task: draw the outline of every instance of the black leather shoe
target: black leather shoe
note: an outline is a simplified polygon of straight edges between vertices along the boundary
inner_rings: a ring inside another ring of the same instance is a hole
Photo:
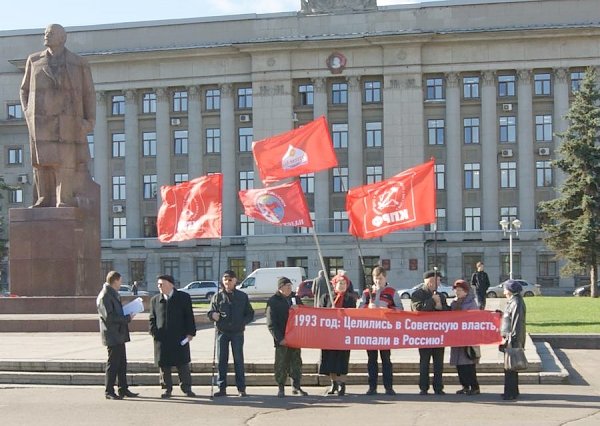
[[[197,396],[193,391],[189,390],[189,391],[184,392],[187,397],[194,398]]]
[[[115,392],[111,392],[109,393],[105,393],[105,398],[109,400],[119,400],[123,399],[123,397],[114,393]]]
[[[370,387],[366,393],[366,395],[376,395],[377,393],[377,389],[372,387],[371,388]]]
[[[246,397],[248,396],[246,392],[247,391],[239,391],[238,393],[238,397]]]
[[[224,389],[222,389],[217,392],[213,394],[213,397],[222,397],[227,396],[226,390]]]
[[[437,395],[445,395],[446,393],[442,390],[437,390],[433,392]]]
[[[161,398],[164,399],[169,399],[171,397],[172,393],[170,390],[165,391],[162,395],[161,393]]]
[[[308,396],[308,393],[304,391],[304,390],[299,387],[295,387],[292,389],[292,393],[293,395]]]
[[[396,392],[391,388],[389,388],[385,390],[385,395],[391,396],[395,396],[396,394]]]
[[[456,390],[456,394],[468,394],[469,390],[468,388],[463,388],[457,391]]]
[[[339,387],[337,381],[333,381],[329,389],[326,393],[326,395],[333,395],[338,391]]]
[[[428,391],[426,390],[421,390],[419,393],[419,395],[428,395]]]
[[[479,395],[480,393],[480,389],[471,389],[466,392],[468,396],[469,395]]]
[[[133,398],[139,396],[139,393],[134,393],[127,389],[123,390],[119,390],[118,394],[122,397]]]
[[[346,383],[342,382],[339,385],[338,396],[344,396],[346,392]]]

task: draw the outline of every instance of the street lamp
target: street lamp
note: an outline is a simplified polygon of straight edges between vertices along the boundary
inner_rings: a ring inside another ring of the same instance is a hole
[[[517,236],[522,223],[519,219],[515,219],[511,222],[503,218],[499,223],[503,231],[505,237],[508,232],[509,238],[509,279],[513,280],[513,251],[512,238],[513,232]]]

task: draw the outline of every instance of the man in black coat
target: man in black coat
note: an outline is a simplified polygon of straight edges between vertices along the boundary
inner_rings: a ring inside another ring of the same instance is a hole
[[[217,383],[219,390],[213,396],[217,397],[226,396],[228,362],[229,358],[229,346],[231,346],[234,362],[235,379],[239,397],[247,397],[246,390],[243,347],[245,326],[254,320],[254,312],[246,293],[236,289],[237,278],[235,272],[231,270],[226,270],[223,275],[222,280],[223,288],[213,296],[208,314],[208,318],[216,323],[217,335],[218,374]]]
[[[486,293],[490,286],[490,283],[488,275],[484,270],[484,263],[480,261],[476,263],[477,271],[472,275],[471,282],[472,286],[476,287],[476,294],[477,300],[480,310],[484,310],[486,305]]]
[[[196,329],[191,300],[189,294],[177,290],[174,286],[174,278],[169,275],[159,275],[157,283],[160,293],[151,298],[150,323],[150,333],[154,339],[154,355],[155,363],[160,369],[161,384],[165,390],[161,397],[170,399],[172,392],[172,366],[176,367],[178,372],[181,390],[189,397],[196,397],[191,387],[192,383],[190,365],[191,360],[190,353],[190,342],[196,334]]]
[[[105,370],[105,399],[117,400],[126,397],[135,397],[139,395],[128,390],[126,372],[127,364],[125,343],[130,341],[128,325],[134,315],[124,315],[122,306],[118,292],[121,284],[121,275],[115,271],[111,271],[107,274],[106,281],[97,298],[97,309],[100,316],[99,323],[103,346],[107,346],[108,354],[108,359]],[[114,385],[118,377],[118,396],[114,391]]]
[[[412,294],[411,301],[411,306],[413,311],[438,311],[451,310],[447,304],[445,295],[437,293],[437,288],[439,284],[441,276],[440,272],[436,270],[432,270],[424,273],[424,284]],[[420,364],[420,373],[419,386],[421,395],[427,395],[429,387],[429,369],[430,359],[433,358],[434,375],[433,380],[433,387],[435,394],[440,395],[446,394],[443,390],[443,369],[444,347],[437,348],[419,348]]]
[[[286,277],[281,277],[278,281],[278,289],[276,293],[270,297],[267,303],[266,314],[267,326],[274,339],[275,351],[274,373],[276,381],[278,385],[278,397],[285,397],[285,383],[289,374],[292,379],[293,394],[305,396],[309,394],[301,389],[302,362],[300,349],[286,346],[285,337],[285,331],[291,306],[303,303],[299,300],[293,292],[291,280]]]

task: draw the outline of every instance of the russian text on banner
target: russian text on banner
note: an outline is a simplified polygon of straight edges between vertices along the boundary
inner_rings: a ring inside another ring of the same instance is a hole
[[[296,129],[271,137],[254,142],[252,148],[254,156],[262,182],[266,185],[290,177],[298,176],[302,174],[311,173],[337,166],[337,160],[330,135],[326,118],[322,116],[317,119]]]
[[[222,210],[222,174],[213,174],[194,179],[174,186],[161,186],[161,195],[163,202],[159,210],[157,220],[158,239],[162,242],[181,241],[197,238],[221,238]]]
[[[489,311],[460,311],[416,312],[398,311],[387,309],[330,309],[299,306],[290,310],[285,336],[287,346],[299,348],[312,348],[341,350],[417,348],[454,346],[456,347],[491,344],[497,344],[501,342],[500,330],[501,314]]]
[[[346,208],[350,222],[349,232],[358,237],[367,239],[381,236],[400,229],[405,229],[435,222],[435,211],[436,201],[434,181],[434,161],[432,160],[421,165],[414,167],[383,181],[354,188],[348,192],[346,200]]]
[[[309,210],[302,189],[300,182],[296,180],[294,182],[272,187],[239,191],[239,197],[244,209],[246,215],[269,223],[278,226],[291,226],[312,227],[312,223]]]

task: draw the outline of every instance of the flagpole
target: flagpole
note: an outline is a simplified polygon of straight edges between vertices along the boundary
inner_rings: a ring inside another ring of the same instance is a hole
[[[322,269],[325,273],[325,280],[326,278],[328,292],[332,306],[333,306],[334,300],[333,294],[329,279],[329,273],[326,268],[319,241],[315,229],[314,225],[313,223],[312,231],[318,251],[318,253],[321,264]]]
[[[220,261],[221,263],[222,242],[222,238],[219,238],[219,242],[218,261],[218,270],[217,281],[219,284],[218,288],[219,286],[220,288],[221,280],[221,266]]]

